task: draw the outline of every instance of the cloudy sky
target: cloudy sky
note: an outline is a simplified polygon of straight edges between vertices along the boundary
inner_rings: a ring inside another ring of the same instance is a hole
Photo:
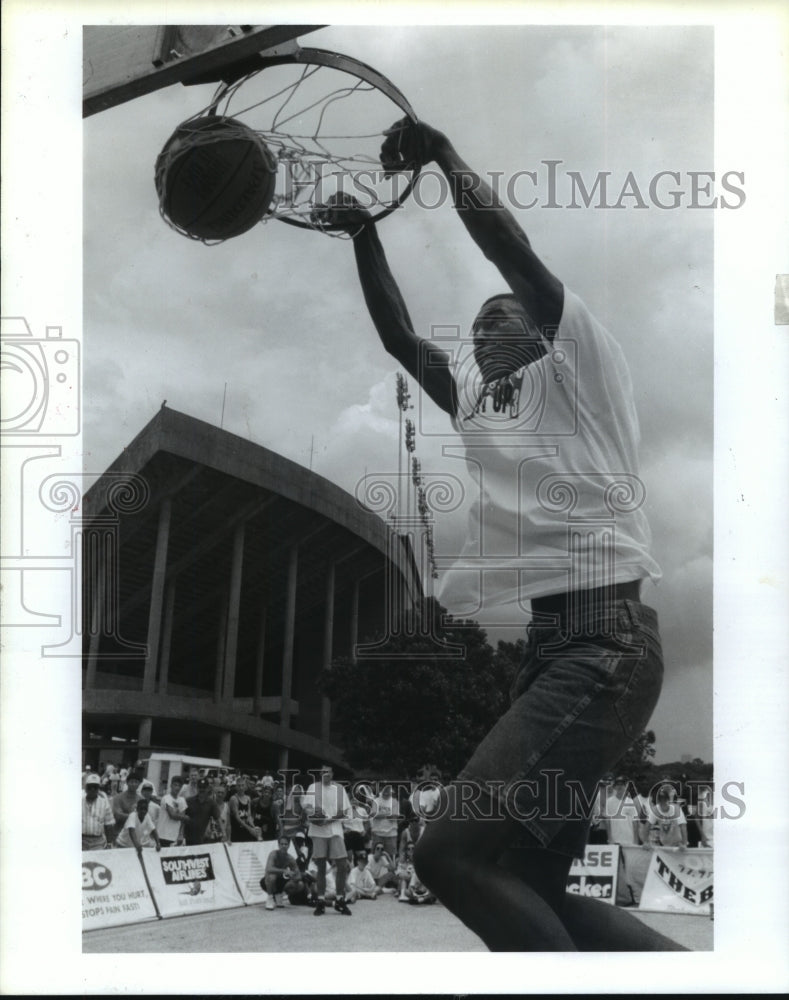
[[[656,554],[665,577],[645,595],[661,617],[667,668],[663,697],[653,719],[660,759],[712,755],[712,284],[714,211],[697,207],[726,192],[691,174],[713,170],[713,37],[706,27],[334,27],[320,29],[302,42],[354,55],[384,73],[404,91],[419,117],[441,128],[474,168],[509,179],[525,169],[537,173],[536,185],[516,187],[510,203],[547,266],[582,297],[622,344],[631,368],[642,427],[642,470]],[[101,472],[155,413],[161,403],[223,427],[304,464],[352,492],[365,474],[392,475],[398,463],[397,363],[379,345],[362,301],[349,242],[271,222],[221,246],[207,247],[172,232],[159,217],[152,170],[157,153],[177,124],[206,105],[213,89],[177,86],[88,118],[84,125],[84,439],[86,472]],[[427,181],[422,196],[380,224],[380,233],[418,333],[428,335],[432,325],[458,326],[464,336],[481,300],[503,287],[502,279],[471,242],[449,203],[429,208],[438,197]],[[463,475],[462,464],[441,452],[454,439],[446,417],[410,385],[418,424],[416,451],[425,473]],[[460,551],[468,508],[463,504],[436,519],[436,549],[441,556]],[[570,208],[573,171],[590,190],[600,172],[608,172],[608,207]],[[556,208],[548,207],[549,160],[556,161]],[[482,620],[493,637],[516,638],[514,631],[497,629],[493,613]]]

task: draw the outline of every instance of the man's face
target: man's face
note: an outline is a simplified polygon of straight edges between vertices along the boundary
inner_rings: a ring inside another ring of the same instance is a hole
[[[323,784],[328,784],[332,781],[333,775],[333,769],[328,766],[324,766],[321,771],[321,780]]]
[[[98,783],[88,783],[85,788],[86,798],[90,801],[94,801],[98,797],[99,789],[100,787]]]
[[[278,842],[279,849],[283,852],[287,852],[289,847],[289,843],[290,843],[288,838],[281,838]]]
[[[505,377],[534,362],[547,352],[538,333],[529,320],[524,310],[515,300],[499,299],[482,309],[476,318],[473,327],[474,355],[483,379],[487,383]]]
[[[173,796],[177,798],[180,794],[183,787],[183,782],[179,779],[174,779],[171,783],[171,792]]]
[[[147,799],[143,798],[143,799],[138,800],[136,808],[138,816],[141,820],[147,813],[149,804]]]
[[[613,790],[617,798],[622,799],[624,796],[626,787],[624,782],[618,781],[614,783]]]
[[[134,778],[128,778],[127,781],[127,790],[130,794],[137,792],[140,783],[138,779]]]

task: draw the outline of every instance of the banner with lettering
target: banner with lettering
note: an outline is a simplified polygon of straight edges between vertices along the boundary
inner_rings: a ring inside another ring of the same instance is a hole
[[[619,859],[619,847],[615,845],[587,845],[583,860],[574,859],[569,871],[566,887],[568,893],[594,898],[615,905]]]
[[[220,909],[243,905],[223,843],[164,848],[160,853],[149,851],[143,851],[143,864],[162,917],[166,917]]]
[[[712,849],[673,849],[657,848],[653,853],[641,896],[639,909],[710,915],[714,884],[713,855]]]
[[[156,910],[135,851],[130,849],[82,851],[82,928],[88,930],[158,918]]]
[[[262,903],[266,900],[267,894],[260,884],[265,872],[265,868],[269,853],[277,848],[277,840],[257,842],[244,842],[227,845],[228,853],[244,902],[250,904]]]

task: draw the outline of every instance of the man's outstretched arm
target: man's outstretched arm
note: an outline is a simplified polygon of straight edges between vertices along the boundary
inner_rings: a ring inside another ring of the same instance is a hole
[[[453,417],[457,411],[457,394],[455,381],[450,369],[447,355],[429,341],[416,335],[404,301],[389,266],[375,226],[369,223],[355,235],[353,241],[358,272],[368,310],[384,347],[424,389],[437,405]]]
[[[422,387],[438,406],[453,417],[457,411],[457,391],[447,355],[429,341],[416,335],[402,295],[392,274],[375,226],[370,220],[370,215],[352,196],[339,193],[332,196],[326,205],[320,207],[313,212],[314,221],[342,226],[352,236],[358,273],[369,313],[384,347]]]
[[[485,255],[498,269],[500,273],[540,331],[557,326],[561,318],[564,294],[562,282],[553,275],[534,252],[526,234],[489,185],[465,163],[444,134],[424,123],[414,125],[406,119],[396,123],[389,132],[381,150],[381,162],[385,169],[392,171],[407,168],[410,162],[420,157],[424,163],[434,161],[448,179],[455,207],[464,226]],[[417,153],[416,142],[421,146]]]

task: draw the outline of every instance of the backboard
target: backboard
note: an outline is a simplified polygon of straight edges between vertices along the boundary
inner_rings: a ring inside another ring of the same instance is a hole
[[[192,25],[161,26],[153,25],[99,25],[83,27],[83,118],[178,82],[186,85],[219,81],[230,82],[250,72],[262,51],[292,52],[298,49],[297,37],[323,27],[319,25],[232,26]]]

